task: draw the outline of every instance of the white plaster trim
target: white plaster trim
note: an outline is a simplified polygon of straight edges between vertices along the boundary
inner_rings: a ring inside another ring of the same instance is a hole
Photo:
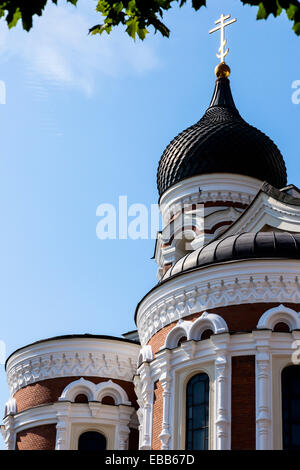
[[[266,225],[282,231],[287,231],[299,233],[300,231],[300,206],[291,205],[277,200],[263,192],[261,192],[253,203],[226,232],[226,236],[238,234],[245,232],[258,232]]]
[[[150,345],[144,345],[140,350],[139,356],[138,359],[138,367],[144,362],[151,362],[153,359],[153,354],[152,349]]]
[[[153,407],[154,382],[151,379],[150,363],[145,362],[138,368],[138,375],[135,376],[134,380],[135,390],[139,407],[137,414],[139,421],[139,450],[151,450],[152,438]]]
[[[60,397],[59,396],[59,401],[69,401],[74,402],[76,397],[77,396],[82,393],[87,395],[89,401],[100,401],[106,396],[111,396],[114,400],[116,405],[124,404],[125,405],[132,405],[128,398],[127,394],[124,389],[115,383],[110,380],[106,382],[102,382],[97,385],[90,381],[89,381],[82,378],[70,383],[63,391]]]
[[[8,401],[6,402],[5,406],[5,410],[4,415],[5,417],[9,415],[13,415],[17,413],[17,403],[15,399],[16,398],[10,397]]]
[[[281,322],[285,323],[289,326],[290,330],[300,329],[300,314],[292,309],[289,308],[281,304],[281,305],[275,307],[267,310],[260,318],[256,328],[261,329],[269,329],[273,330],[277,323]]]
[[[192,322],[185,321],[179,320],[179,321],[172,329],[168,334],[166,338],[165,343],[162,349],[168,348],[171,349],[175,348],[178,346],[178,342],[180,338],[185,336],[188,340],[189,339],[189,335],[190,329],[192,325]]]
[[[249,205],[257,193],[262,183],[260,180],[242,175],[231,174],[227,173],[211,173],[213,174],[199,175],[184,180],[171,187],[161,196],[160,205],[164,226],[169,220],[169,216],[170,212],[176,213],[180,210],[184,204],[195,203],[201,203],[209,201],[222,201],[237,202]]]
[[[189,340],[200,340],[203,332],[208,329],[212,330],[214,334],[218,334],[228,332],[228,328],[226,323],[224,319],[218,315],[213,313],[204,312],[198,319],[193,322],[180,320],[178,322],[170,331],[167,336],[163,347],[160,349],[164,349],[166,348],[171,349],[176,348],[181,337],[185,336]]]
[[[60,377],[77,376],[82,376],[87,377],[91,376],[132,381],[133,377],[136,372],[136,367],[140,346],[136,344],[106,339],[82,338],[51,340],[26,347],[12,355],[7,364],[7,379],[11,394],[12,395],[19,389],[28,385],[42,380]]]
[[[224,306],[259,302],[266,303],[272,302],[285,303],[300,303],[299,260],[262,260],[250,260],[212,265],[191,272],[187,272],[167,281],[150,292],[141,302],[138,309],[136,320],[142,345],[146,345],[154,334],[167,325],[191,314]]]
[[[30,428],[48,424],[56,424],[57,431],[56,442],[56,450],[63,450],[76,449],[73,436],[74,432],[73,429],[79,424],[82,432],[93,429],[103,433],[107,438],[109,450],[125,450],[128,446],[128,440],[130,431],[129,424],[135,411],[133,407],[124,405],[115,406],[113,405],[105,405],[100,403],[78,404],[60,401],[54,404],[35,407],[8,417],[4,421],[4,425],[6,429],[6,440],[11,451],[15,448],[15,441],[17,433]]]
[[[189,335],[189,339],[194,340],[199,340],[203,332],[207,329],[212,329],[214,334],[218,334],[228,332],[228,327],[226,321],[222,317],[217,314],[212,313],[204,312],[198,319],[194,321],[190,330]]]

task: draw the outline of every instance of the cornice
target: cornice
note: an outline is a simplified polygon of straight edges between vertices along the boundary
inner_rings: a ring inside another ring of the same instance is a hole
[[[7,380],[12,395],[18,390],[30,384],[40,381],[54,378],[75,376],[86,377],[99,377],[123,380],[131,382],[136,371],[136,367],[140,346],[136,344],[130,343],[99,339],[75,338],[67,340],[59,340],[40,343],[26,347],[12,355],[7,363]]]
[[[300,303],[299,261],[286,259],[282,260],[261,259],[259,260],[250,260],[222,263],[205,267],[176,276],[157,286],[145,296],[137,307],[136,316],[136,321],[142,345],[147,344],[151,337],[161,329],[173,322],[192,314],[230,305],[235,305],[251,303]]]

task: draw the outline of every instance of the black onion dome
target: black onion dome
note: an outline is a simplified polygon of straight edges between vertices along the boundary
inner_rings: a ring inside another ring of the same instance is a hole
[[[171,186],[187,178],[197,175],[212,173],[229,173],[240,174],[256,178],[262,181],[266,181],[276,188],[283,188],[287,182],[286,167],[280,151],[271,139],[259,130],[245,122],[235,106],[230,87],[230,81],[226,78],[218,78],[211,104],[202,118],[194,125],[179,134],[168,146],[164,152],[159,163],[157,178],[158,191],[161,195]]]
[[[163,280],[167,279],[178,274],[212,264],[241,260],[252,259],[276,259],[281,258],[300,259],[300,234],[285,232],[246,232],[241,234],[229,236],[222,239],[214,241],[188,254],[175,263],[164,275]]]

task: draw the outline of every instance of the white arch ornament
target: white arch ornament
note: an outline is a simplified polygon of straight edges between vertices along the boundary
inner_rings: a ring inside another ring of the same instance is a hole
[[[124,389],[117,384],[110,380],[108,381],[97,384],[97,385],[90,381],[83,378],[70,383],[63,391],[60,397],[59,396],[59,401],[67,401],[74,402],[76,397],[80,394],[86,394],[88,398],[88,401],[100,401],[106,396],[111,396],[114,400],[116,405],[132,405],[128,398],[127,394]]]
[[[279,306],[269,309],[261,316],[257,325],[257,329],[268,329],[273,330],[277,323],[281,322],[286,323],[289,327],[291,331],[296,329],[300,329],[300,317],[298,312],[281,304]]]
[[[189,333],[192,326],[192,322],[191,321],[187,321],[179,320],[178,322],[172,329],[168,334],[166,338],[165,343],[162,349],[173,349],[177,347],[178,345],[178,341],[185,336],[189,341]]]
[[[203,332],[208,329],[212,330],[214,334],[228,333],[228,327],[226,321],[222,317],[217,314],[212,313],[204,312],[192,325],[189,332],[188,340],[200,340]]]

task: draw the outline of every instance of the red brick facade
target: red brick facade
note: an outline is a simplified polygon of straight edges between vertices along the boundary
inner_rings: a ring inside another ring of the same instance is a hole
[[[152,450],[161,450],[161,442],[159,436],[162,430],[163,408],[163,389],[161,384],[158,380],[154,385],[154,396],[153,413],[152,436]]]
[[[17,434],[16,445],[16,450],[55,450],[56,434],[56,424],[50,424],[48,425],[44,425],[28,429],[22,431]]]
[[[256,441],[255,437],[256,433],[255,406],[255,355],[247,356],[232,357],[232,383],[231,428],[231,450],[255,450],[256,446]]]

